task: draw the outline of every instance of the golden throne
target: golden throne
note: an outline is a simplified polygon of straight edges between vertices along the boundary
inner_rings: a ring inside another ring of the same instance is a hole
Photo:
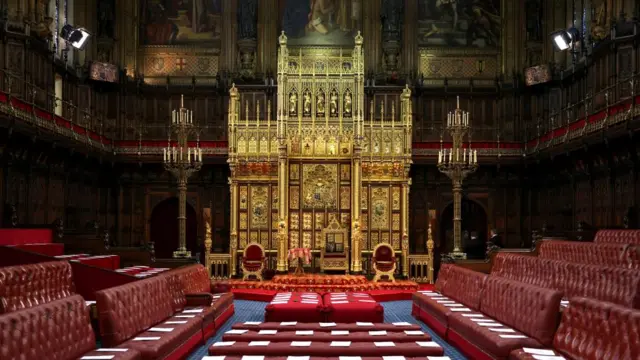
[[[334,218],[331,222],[322,232],[322,237],[320,267],[322,272],[327,271],[344,271],[347,275],[349,271],[349,253],[348,230],[346,229]]]
[[[387,243],[380,243],[374,248],[373,253],[373,259],[372,263],[375,274],[373,281],[376,282],[380,281],[383,276],[387,276],[390,281],[395,282],[394,273],[396,269],[396,263],[395,254],[393,249],[391,245]]]
[[[251,276],[255,276],[257,280],[262,280],[262,271],[264,270],[265,262],[265,253],[264,249],[261,244],[255,243],[249,243],[245,248],[243,254],[241,265],[243,273],[243,280],[247,280]]]

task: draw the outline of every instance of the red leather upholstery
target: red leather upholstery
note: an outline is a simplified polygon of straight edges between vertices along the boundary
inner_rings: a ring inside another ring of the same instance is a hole
[[[209,292],[211,287],[208,275],[205,268],[201,265],[195,264],[172,270],[164,274],[168,281],[174,310],[176,313],[186,308],[199,307],[203,309],[203,312],[196,315],[202,318],[203,322],[203,335],[205,339],[215,335],[215,329],[223,324],[227,320],[220,318],[225,312],[230,311],[232,315],[234,310],[233,303],[233,294],[231,293],[213,295]],[[216,319],[218,319],[219,324],[216,324]]]
[[[381,271],[391,271],[395,263],[395,255],[393,249],[389,246],[379,246],[373,255],[373,260],[376,264],[377,269]]]
[[[539,257],[547,259],[594,265],[625,267],[632,267],[631,260],[626,254],[629,244],[596,243],[568,241],[543,241],[539,250]]]
[[[461,340],[494,358],[507,358],[511,351],[526,346],[540,347],[540,345],[551,345],[554,333],[558,323],[561,296],[560,292],[494,276],[489,276],[486,281],[480,304],[480,311],[490,317],[528,337],[521,339],[509,339],[501,337],[501,333],[490,330],[490,327],[481,326],[471,318],[467,317],[460,313],[449,315],[449,329],[446,337],[457,346]],[[471,353],[468,349],[462,348],[464,352]]]
[[[479,310],[481,295],[487,275],[482,273],[463,268],[452,264],[442,264],[437,280],[441,284],[440,289],[443,296],[461,303],[470,308]],[[451,308],[444,305],[440,299],[418,293],[413,294],[414,303],[424,313],[417,316],[439,334],[444,336],[448,327],[448,317],[452,313]]]
[[[237,323],[232,325],[232,329],[265,330],[276,330],[280,331],[303,330],[312,330],[315,332],[330,332],[336,330],[356,332],[364,329],[368,330],[372,330],[392,332],[402,332],[406,330],[414,331],[421,330],[420,326],[407,323],[375,323],[370,327],[366,327],[353,323],[348,324],[342,323],[338,323],[334,326],[323,326],[319,323],[303,323],[299,322],[293,326],[283,325],[279,322],[266,322],[262,323]]]
[[[48,359],[69,360],[78,358],[89,353],[95,349],[95,337],[90,322],[88,309],[83,298],[79,294],[40,305],[16,311],[0,316],[0,359],[5,360]],[[138,359],[140,354],[130,349],[125,352],[111,353],[102,351],[100,355],[115,355],[114,360]]]
[[[603,229],[597,231],[594,240],[595,243],[608,243],[627,244],[631,244],[640,245],[640,230],[634,229]]]
[[[263,265],[264,257],[261,247],[255,244],[249,244],[245,250],[245,255],[242,260],[244,265],[247,270],[252,271],[256,271],[260,270]]]
[[[640,311],[605,302],[584,298],[572,298],[569,307],[563,311],[560,325],[555,335],[553,345],[555,351],[568,359],[581,360],[634,360],[640,358]],[[517,349],[511,354],[510,359],[534,360],[533,355]]]
[[[182,352],[189,350],[202,341],[202,319],[196,316],[192,318],[177,318],[171,320],[184,320],[186,324],[161,326],[175,329],[170,332],[149,332],[148,329],[165,321],[174,315],[175,303],[174,298],[170,295],[170,287],[168,279],[163,276],[159,276],[96,292],[96,298],[103,344],[108,347],[117,345],[125,342],[123,346],[136,349],[141,353],[143,359],[161,359],[177,352]],[[160,337],[160,340],[146,341],[135,341],[134,336],[141,337]]]
[[[633,308],[640,308],[640,272],[636,270],[583,264],[578,264],[507,253],[498,253],[491,274],[506,278],[548,288],[556,289],[562,292],[565,298],[576,297],[588,297],[614,303]]]
[[[0,268],[0,314],[14,311],[31,307],[67,297],[73,295],[75,291],[70,264],[66,261],[57,261],[55,262],[47,262],[27,265],[23,265]]]
[[[421,331],[408,334],[404,332],[389,332],[383,335],[376,335],[376,332],[381,333],[381,330],[373,330],[359,329],[362,331],[354,332],[349,332],[343,335],[338,335],[323,331],[315,332],[311,331],[310,335],[306,335],[298,332],[302,330],[279,331],[275,334],[260,334],[259,331],[240,330],[241,334],[237,330],[225,333],[221,341],[235,341],[239,342],[262,341],[282,342],[301,341],[327,342],[336,341],[368,342],[385,341],[392,341],[398,343],[404,342],[427,341],[431,341],[431,336]]]

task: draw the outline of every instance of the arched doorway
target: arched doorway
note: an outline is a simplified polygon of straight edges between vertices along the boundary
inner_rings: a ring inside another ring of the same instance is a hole
[[[461,206],[462,228],[462,238],[463,250],[467,255],[467,259],[483,259],[485,255],[486,243],[488,236],[487,219],[487,215],[483,207],[475,201],[463,198]],[[442,254],[451,253],[454,247],[453,234],[453,203],[450,203],[443,211],[440,217],[440,245],[438,257]]]
[[[156,205],[151,213],[150,226],[150,241],[155,242],[155,252],[157,258],[171,258],[174,251],[179,247],[179,228],[177,219],[179,210],[179,205],[177,197],[172,197],[161,202]],[[186,246],[194,255],[196,251],[197,233],[197,219],[195,210],[187,201],[186,212]]]

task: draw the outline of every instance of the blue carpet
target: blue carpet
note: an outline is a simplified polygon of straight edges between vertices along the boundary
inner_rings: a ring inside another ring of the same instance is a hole
[[[267,303],[262,302],[239,300],[234,300],[235,313],[216,334],[213,338],[209,339],[206,346],[202,346],[196,349],[188,358],[190,360],[199,360],[206,356],[208,347],[213,343],[221,340],[223,334],[227,331],[231,329],[232,324],[240,322],[253,321],[264,321],[264,309]],[[467,360],[464,356],[438,336],[423,323],[416,320],[411,314],[412,301],[396,301],[381,303],[385,310],[385,322],[389,323],[396,322],[407,322],[420,325],[424,331],[430,334],[433,340],[442,346],[445,351],[445,355],[450,357],[453,360]]]

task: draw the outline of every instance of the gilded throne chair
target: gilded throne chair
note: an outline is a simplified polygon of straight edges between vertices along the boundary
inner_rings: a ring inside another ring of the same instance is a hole
[[[242,258],[241,265],[243,273],[243,280],[246,280],[253,276],[258,280],[263,280],[262,273],[264,269],[265,265],[265,253],[264,249],[261,244],[255,243],[250,243],[245,247]]]
[[[347,275],[349,271],[349,254],[348,231],[334,218],[330,224],[322,232],[322,238],[320,264],[321,272],[330,271],[344,271]]]
[[[373,281],[376,282],[380,281],[382,277],[386,276],[390,282],[395,282],[394,274],[396,269],[396,264],[395,253],[391,245],[387,243],[380,243],[374,248],[372,265],[375,272],[375,275]]]

